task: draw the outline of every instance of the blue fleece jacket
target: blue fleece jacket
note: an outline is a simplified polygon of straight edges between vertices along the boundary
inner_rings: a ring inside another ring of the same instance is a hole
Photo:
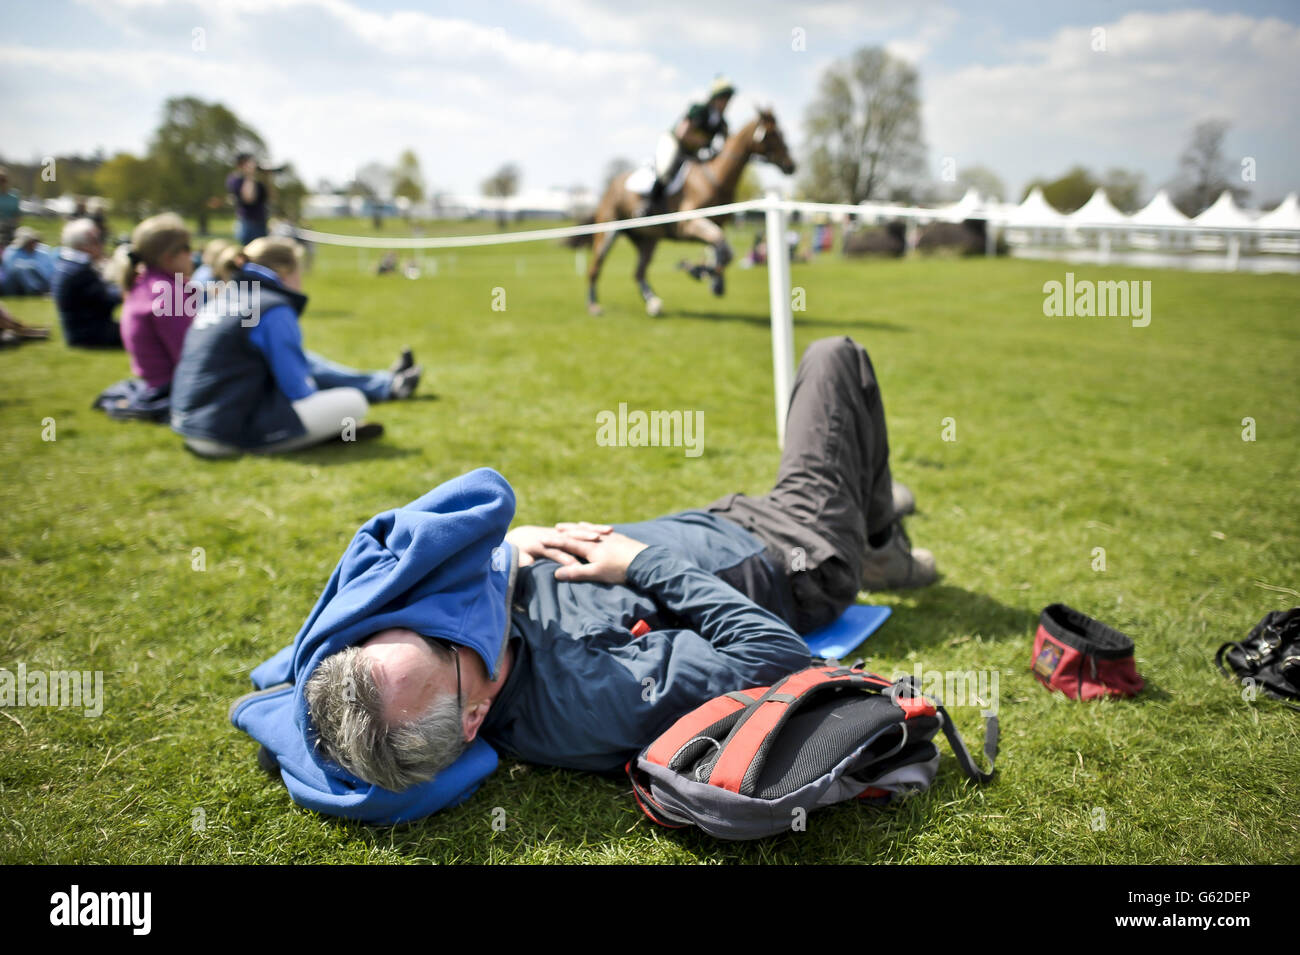
[[[452,641],[478,654],[493,677],[499,672],[508,624],[508,607],[518,558],[503,538],[515,511],[515,496],[505,479],[490,469],[479,469],[442,485],[407,506],[379,514],[358,530],[293,644],[252,671],[253,684],[261,690],[236,701],[229,714],[232,722],[272,751],[292,799],[311,809],[373,823],[395,823],[416,819],[466,799],[497,765],[497,755],[487,743],[478,741],[439,777],[398,794],[363,782],[318,753],[302,688],[320,660],[381,630],[397,627]]]

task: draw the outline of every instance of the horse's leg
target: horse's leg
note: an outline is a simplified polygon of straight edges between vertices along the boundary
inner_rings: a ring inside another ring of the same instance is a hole
[[[646,278],[647,269],[658,239],[639,237],[634,240],[638,250],[638,259],[635,273],[635,277],[638,287],[646,306],[647,314],[656,318],[662,311],[662,301],[654,292]]]
[[[681,230],[683,237],[702,242],[713,248],[715,263],[712,272],[712,292],[720,297],[725,291],[724,270],[732,258],[732,252],[721,227],[707,219],[697,219],[682,223]]]
[[[598,316],[604,312],[598,303],[596,289],[603,262],[618,234],[617,232],[596,233],[593,237],[592,259],[588,271],[588,288],[587,299],[589,315]]]

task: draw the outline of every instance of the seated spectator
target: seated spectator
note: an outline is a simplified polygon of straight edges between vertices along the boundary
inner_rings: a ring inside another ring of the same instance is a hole
[[[371,400],[411,397],[423,370],[413,362],[408,349],[389,372],[360,373],[303,352],[299,319],[308,301],[301,289],[300,248],[293,242],[279,238],[257,239],[244,250],[245,262],[221,291],[203,307],[187,334],[171,393],[171,424],[192,451],[204,457],[233,456],[245,451],[285,452],[340,438],[351,440],[381,433],[380,426],[361,427]]]
[[[50,337],[48,328],[41,326],[28,326],[19,320],[0,305],[0,347],[11,347],[29,340],[46,340]]]
[[[292,239],[297,242],[303,251],[303,274],[310,274],[314,263],[315,249],[315,244],[302,236],[302,222],[283,218],[275,218],[270,220],[268,234]]]
[[[167,213],[144,220],[134,230],[121,280],[124,297],[121,318],[121,334],[124,347],[130,356],[132,373],[157,393],[164,394],[169,389],[188,329],[194,317],[194,298],[187,299],[187,280],[193,268],[189,230],[178,215]]]
[[[55,272],[56,256],[48,246],[41,242],[39,233],[29,227],[19,227],[16,232],[13,241],[3,252],[4,286],[0,290],[0,294],[17,295],[42,295],[50,292]]]
[[[74,347],[122,347],[120,330],[113,318],[113,311],[121,302],[121,290],[106,282],[96,266],[103,253],[102,236],[94,222],[88,219],[79,219],[65,224],[62,235],[62,247],[56,263],[52,289],[66,343]]]
[[[21,218],[20,195],[19,191],[10,187],[7,169],[0,167],[0,248],[7,248],[12,240]]]
[[[191,284],[203,290],[203,300],[205,301],[211,293],[214,285],[221,281],[216,270],[218,261],[222,253],[231,248],[236,248],[236,244],[229,240],[218,238],[210,241],[205,245],[200,262],[195,269],[191,279]]]

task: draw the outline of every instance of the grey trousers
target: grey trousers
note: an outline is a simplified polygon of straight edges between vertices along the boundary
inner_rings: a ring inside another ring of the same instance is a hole
[[[868,537],[887,530],[894,520],[885,416],[874,368],[865,349],[848,337],[820,339],[808,347],[799,365],[788,412],[784,448],[774,488],[761,498],[736,493],[712,503],[707,509],[742,526],[764,542],[769,558],[785,575],[790,587],[794,619],[789,623],[804,634],[835,619],[857,598]]]

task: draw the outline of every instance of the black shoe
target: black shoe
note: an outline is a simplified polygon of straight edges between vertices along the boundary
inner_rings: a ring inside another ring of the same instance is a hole
[[[395,376],[410,368],[415,364],[412,351],[409,346],[404,345],[398,358],[389,369],[391,374]]]
[[[390,389],[390,400],[399,400],[412,397],[417,389],[423,369],[421,365],[415,365],[395,374]]]
[[[338,436],[330,440],[335,443],[351,444],[379,438],[384,434],[384,428],[382,424],[377,422],[368,422],[357,425],[350,434],[341,430]]]

